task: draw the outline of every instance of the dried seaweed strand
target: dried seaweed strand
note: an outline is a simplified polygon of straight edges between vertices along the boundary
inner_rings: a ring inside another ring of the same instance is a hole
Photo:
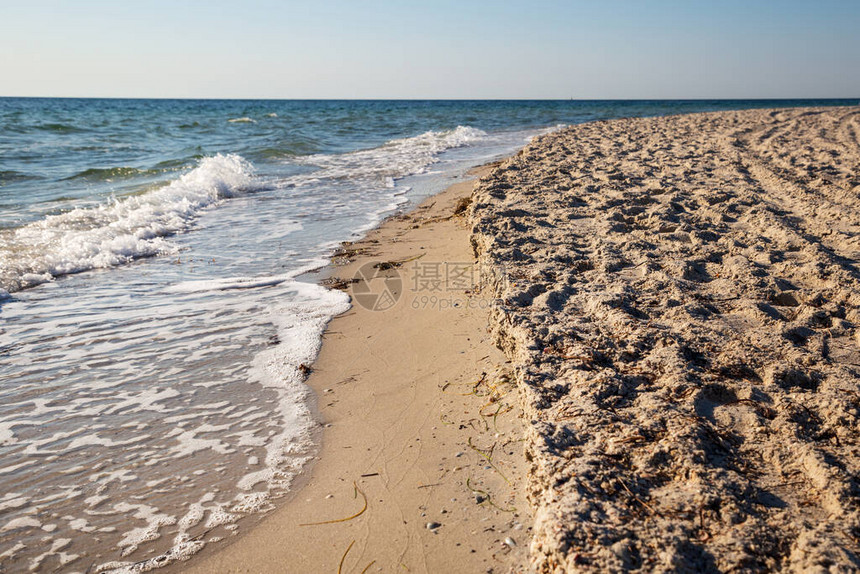
[[[468,396],[472,395],[481,396],[487,396],[478,394],[478,390],[481,385],[485,382],[486,378],[486,373],[484,372],[479,380],[472,383],[472,390],[468,393],[461,393],[462,396]]]
[[[514,507],[507,509],[503,508],[498,505],[492,500],[492,496],[486,491],[472,487],[470,483],[470,477],[468,477],[466,483],[467,488],[473,492],[483,495],[485,499],[484,502],[486,502],[490,505],[503,512],[516,513],[516,508]]]
[[[500,414],[504,414],[512,410],[513,410],[513,406],[506,403],[498,403],[494,400],[483,405],[479,410],[479,414],[484,417],[492,417],[494,422],[494,427],[497,418]],[[486,407],[494,405],[495,404],[499,405],[494,413],[485,413],[483,412]]]
[[[501,404],[499,408],[493,416],[493,427],[497,430],[498,430],[497,423],[497,419],[500,414],[504,414],[513,410],[513,406],[508,405],[504,405],[508,407],[503,411],[501,409],[502,407]]]
[[[469,437],[467,443],[470,448],[486,459],[489,464],[505,481],[508,485],[512,486],[511,482],[499,468],[495,464],[492,459],[492,453],[495,447],[495,443],[489,450],[489,455],[483,451],[479,449],[472,444],[471,437]]]
[[[343,555],[340,561],[338,569],[338,574],[342,574],[342,569],[347,555],[353,546],[355,542],[355,540],[353,540],[349,545]]]
[[[299,526],[312,526],[330,524],[345,522],[356,518],[364,513],[368,507],[368,501],[366,495],[358,488],[356,483],[354,483],[355,492],[361,495],[364,501],[363,508],[358,512],[348,517],[325,521],[299,524]]]

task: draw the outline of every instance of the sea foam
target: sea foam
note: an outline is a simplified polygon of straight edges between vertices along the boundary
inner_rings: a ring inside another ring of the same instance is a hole
[[[179,525],[169,549],[152,558],[133,562],[114,561],[99,565],[95,571],[122,574],[145,572],[187,558],[196,553],[207,543],[217,539],[193,535],[192,529],[205,520],[206,530],[223,525],[228,531],[243,516],[271,508],[272,497],[289,489],[291,483],[314,454],[313,429],[318,425],[309,407],[310,390],[304,383],[303,365],[312,363],[320,349],[322,332],[332,317],[347,311],[350,307],[349,298],[345,293],[302,282],[290,281],[287,287],[291,295],[271,304],[264,312],[266,320],[276,326],[280,343],[258,353],[251,362],[250,379],[265,388],[273,390],[277,397],[276,408],[280,424],[275,432],[259,443],[266,450],[262,462],[255,457],[248,464],[255,467],[238,479],[236,496],[231,501],[217,502],[212,492],[204,494],[200,500],[191,504],[181,517],[168,516],[144,505],[114,505],[114,509],[125,512],[135,509],[135,516],[143,521],[144,525],[125,532],[119,544],[123,556],[130,553],[141,544],[159,538],[164,526]],[[216,439],[201,439],[196,435],[217,430],[207,424],[188,430],[176,430],[170,434],[178,441],[172,456],[186,456],[196,451],[209,449],[223,453],[229,452],[227,445]],[[248,424],[252,418],[239,414],[233,414]]]
[[[447,150],[471,144],[479,141],[487,136],[486,132],[472,127],[459,126],[454,129],[442,131],[429,131],[417,136],[392,140],[376,148],[335,155],[317,154],[302,158],[297,162],[320,167],[320,171],[299,177],[301,183],[317,183],[321,178],[359,180],[365,178],[372,178],[378,181],[382,180],[387,188],[393,188],[395,179],[422,173],[431,165],[439,161],[439,154]]]
[[[252,165],[238,155],[219,155],[201,159],[197,167],[163,187],[138,195],[115,199],[93,208],[77,208],[67,212],[50,216],[25,226],[0,232],[0,289],[11,292],[49,281],[57,276],[124,264],[136,258],[175,253],[178,248],[164,238],[188,229],[203,209],[221,200],[252,189],[254,180]]]

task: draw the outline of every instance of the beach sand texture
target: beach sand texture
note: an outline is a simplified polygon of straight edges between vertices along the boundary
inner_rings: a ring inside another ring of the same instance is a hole
[[[857,571],[860,566],[860,291],[860,109],[832,108],[726,112],[589,123],[539,138],[478,182],[471,211],[473,249],[483,264],[497,269],[492,288],[505,304],[493,311],[495,338],[513,362],[527,423],[528,495],[536,514],[529,566],[540,572],[585,571]]]

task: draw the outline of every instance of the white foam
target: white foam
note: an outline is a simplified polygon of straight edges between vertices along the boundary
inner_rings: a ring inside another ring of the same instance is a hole
[[[115,414],[129,408],[134,408],[140,410],[159,412],[171,412],[176,409],[169,409],[163,405],[159,404],[162,401],[179,396],[179,392],[171,388],[160,390],[154,388],[138,394],[125,394],[125,399],[102,411],[106,414]]]
[[[27,460],[20,463],[15,464],[0,468],[0,475],[9,474],[18,470],[24,468],[37,464],[38,460]]]
[[[271,486],[286,487],[309,459],[313,448],[311,431],[315,423],[308,406],[309,389],[305,386],[301,366],[312,363],[320,349],[322,332],[331,318],[350,309],[349,296],[339,291],[326,289],[317,285],[295,282],[291,286],[297,293],[286,301],[270,309],[270,319],[277,327],[280,344],[262,351],[252,361],[251,377],[265,387],[275,389],[279,396],[278,410],[282,420],[281,431],[267,441],[264,468],[247,474],[239,482],[238,487],[248,491],[261,482],[266,482]],[[241,496],[236,507],[245,510],[260,508],[266,501],[259,493],[247,493]]]
[[[9,493],[12,495],[8,495],[2,499],[0,499],[0,512],[2,512],[11,509],[19,508],[27,504],[31,498],[19,496],[15,493]]]
[[[89,523],[86,519],[82,518],[75,519],[69,520],[68,525],[70,529],[81,532],[88,533],[95,531],[95,528],[89,525]]]
[[[158,539],[161,535],[159,531],[161,527],[176,524],[177,521],[175,517],[159,512],[156,508],[143,504],[131,504],[123,502],[114,505],[114,509],[120,512],[131,512],[135,518],[145,521],[146,525],[126,532],[118,545],[122,549],[121,556],[126,556],[138,548],[140,544]]]
[[[256,277],[238,277],[207,280],[187,281],[175,284],[170,286],[165,289],[166,292],[177,293],[190,293],[210,291],[217,291],[258,288],[278,285],[292,278],[289,274],[284,276]]]
[[[282,275],[270,276],[240,277],[229,277],[216,279],[183,281],[166,287],[164,291],[170,293],[193,293],[213,291],[229,291],[243,289],[250,289],[280,285],[302,274],[327,265],[329,261],[325,259],[315,259]]]
[[[206,529],[211,529],[217,526],[228,525],[232,525],[236,520],[236,515],[227,512],[220,507],[211,509],[209,517],[205,525]]]
[[[177,457],[184,457],[202,450],[210,450],[222,454],[226,454],[234,452],[229,446],[219,439],[215,438],[209,439],[196,436],[202,433],[211,433],[216,432],[230,428],[230,425],[217,425],[204,424],[192,430],[184,431],[181,428],[167,435],[174,434],[178,445],[171,450],[171,454]]]
[[[142,194],[111,201],[93,208],[77,208],[62,214],[53,215],[19,228],[0,232],[0,287],[9,292],[49,281],[54,277],[96,268],[105,268],[126,263],[136,258],[177,252],[177,247],[164,238],[188,229],[203,208],[252,188],[253,166],[238,155],[218,155],[202,159],[197,167],[164,187]]]
[[[113,481],[128,482],[136,479],[137,477],[128,469],[118,469],[118,470],[95,473],[89,476],[90,482],[100,482],[100,484],[105,485]]]
[[[0,446],[5,446],[10,445],[17,442],[13,431],[12,427],[16,425],[16,421],[2,421],[0,424]]]
[[[421,173],[430,165],[438,161],[438,155],[447,150],[471,144],[479,141],[488,135],[481,130],[470,127],[459,126],[453,130],[441,131],[430,131],[413,137],[392,140],[376,148],[338,155],[318,154],[297,160],[300,163],[321,167],[320,171],[290,179],[290,183],[304,184],[317,182],[323,178],[355,180],[365,178],[370,178],[379,182],[386,188],[394,188],[394,179]]]
[[[112,447],[125,446],[145,440],[147,437],[143,436],[130,439],[126,441],[117,441],[107,438],[101,437],[97,434],[85,435],[77,437],[73,440],[64,448],[62,452],[70,452],[82,447],[91,446]]]
[[[228,122],[231,123],[256,123],[256,120],[253,119],[249,117],[239,117],[241,118],[237,118],[229,119]]]
[[[8,521],[7,523],[0,528],[0,532],[4,532],[24,528],[37,528],[41,527],[41,522],[33,517],[27,516],[23,516]]]
[[[95,507],[105,501],[110,497],[102,495],[94,495],[84,499],[84,503],[90,507]]]
[[[72,555],[60,551],[68,547],[72,543],[71,539],[64,538],[60,538],[53,541],[51,548],[47,551],[31,560],[29,568],[32,572],[38,570],[45,559],[50,556],[55,554],[59,554],[60,564],[64,565],[78,558],[78,555]]]
[[[15,557],[18,552],[27,547],[23,543],[19,541],[13,547],[6,551],[0,554],[0,559],[7,558],[11,558]]]
[[[264,436],[257,436],[257,429],[249,430],[234,432],[231,436],[238,436],[237,446],[249,446],[253,447],[258,446],[264,446],[269,438]],[[256,460],[258,457],[251,457]]]

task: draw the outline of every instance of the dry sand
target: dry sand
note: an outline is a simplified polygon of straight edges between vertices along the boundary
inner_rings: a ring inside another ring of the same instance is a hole
[[[505,304],[493,311],[497,341],[511,358],[527,416],[528,497],[536,512],[529,564],[536,571],[746,572],[751,571],[841,572],[860,571],[860,273],[860,109],[832,108],[717,113],[584,124],[540,138],[479,182],[471,214],[475,252],[486,266],[497,269],[493,289]]]
[[[329,323],[321,353],[307,381],[319,398],[319,418],[325,425],[322,450],[299,490],[259,524],[227,546],[211,545],[190,563],[172,566],[172,570],[205,574],[237,572],[263,573],[372,572],[430,573],[451,572],[506,572],[510,565],[524,564],[532,520],[525,497],[522,413],[504,355],[491,342],[488,310],[469,286],[445,281],[445,263],[453,279],[454,264],[473,262],[465,217],[452,215],[459,199],[470,196],[474,182],[468,181],[426,201],[412,213],[391,219],[360,242],[345,247],[326,284],[353,278],[360,268],[373,279],[368,284],[341,284],[352,293],[382,294],[387,285],[400,300],[386,311],[372,311],[355,302],[351,311]],[[437,263],[443,274],[438,290],[431,276]],[[372,267],[375,262],[394,262],[395,266],[381,270]],[[419,290],[412,282],[420,277]]]

